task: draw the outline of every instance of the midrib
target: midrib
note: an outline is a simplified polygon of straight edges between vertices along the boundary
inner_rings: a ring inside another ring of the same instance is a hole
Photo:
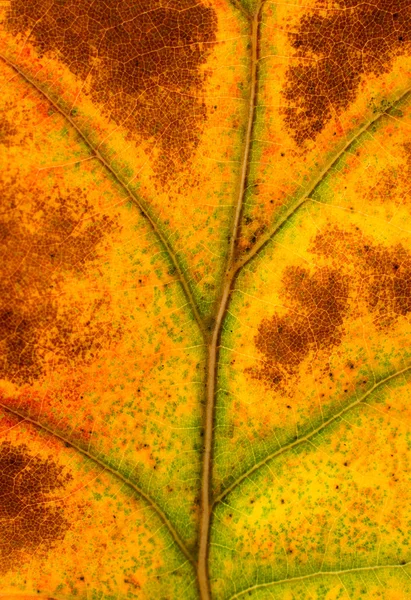
[[[251,56],[250,69],[251,80],[248,107],[247,128],[243,148],[237,195],[222,290],[219,300],[216,304],[214,326],[209,334],[199,311],[188,282],[177,258],[167,240],[148,211],[124,181],[119,176],[96,147],[89,140],[70,115],[31,77],[4,55],[0,55],[1,59],[38,92],[69,122],[89,149],[92,155],[104,166],[114,179],[126,192],[132,201],[144,214],[158,238],[165,248],[175,267],[190,307],[204,339],[208,342],[208,362],[204,430],[204,447],[202,464],[201,503],[197,573],[201,600],[211,600],[208,572],[208,551],[211,510],[210,491],[212,460],[214,405],[217,372],[218,346],[222,326],[226,312],[232,284],[238,270],[235,266],[235,254],[248,170],[253,125],[257,92],[258,48],[259,18],[264,0],[259,0],[254,15],[250,15]],[[2,408],[25,420],[70,444],[80,453],[86,456],[131,487],[150,504],[168,529],[185,557],[193,564],[193,559],[183,541],[159,506],[136,485],[83,449],[77,446],[43,424],[31,419],[2,404]]]
[[[211,600],[211,595],[208,568],[208,555],[212,505],[211,494],[212,456],[214,420],[215,399],[218,365],[219,344],[222,326],[226,313],[233,282],[237,272],[235,261],[236,247],[248,172],[258,85],[258,52],[260,13],[264,0],[259,0],[254,15],[250,15],[251,57],[250,68],[251,82],[248,103],[248,112],[246,133],[243,148],[237,198],[231,233],[222,291],[215,312],[216,316],[213,329],[210,336],[208,346],[207,380],[204,428],[204,445],[202,465],[200,526],[199,533],[199,544],[197,574],[201,600]]]

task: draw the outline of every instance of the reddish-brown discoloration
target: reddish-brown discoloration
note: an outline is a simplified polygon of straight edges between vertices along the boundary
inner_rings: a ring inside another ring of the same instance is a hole
[[[283,280],[283,288],[282,295],[292,308],[283,316],[275,315],[261,322],[255,340],[256,347],[264,356],[264,363],[262,367],[251,370],[253,377],[262,380],[271,387],[279,388],[298,372],[298,367],[311,351],[321,351],[339,344],[343,333],[343,320],[347,310],[348,288],[346,281],[337,270],[326,268],[318,269],[312,275],[305,268],[291,267],[286,270]]]
[[[318,234],[312,243],[312,251],[321,256],[331,256],[336,263],[341,259],[341,264],[351,268],[350,285],[352,289],[350,294],[354,302],[364,300],[367,308],[374,316],[373,323],[377,329],[382,329],[394,324],[400,316],[406,316],[411,310],[411,253],[400,244],[390,247],[377,244],[361,235],[361,231],[343,231],[338,228],[333,228],[324,233]]]
[[[15,418],[26,417],[35,423],[43,423],[45,418],[49,430],[64,437],[68,436],[71,443],[89,449],[94,430],[94,416],[90,410],[88,414],[82,411],[87,405],[88,394],[83,390],[90,390],[90,382],[80,374],[63,381],[61,386],[54,389],[50,392],[40,393],[29,386],[23,386],[15,396],[9,396],[0,392],[0,404],[11,411]]]
[[[54,548],[58,542],[62,541],[70,525],[64,514],[63,502],[55,494],[63,491],[65,487],[72,479],[72,474],[63,473],[63,467],[58,465],[50,458],[44,458],[31,454],[26,445],[13,446],[10,442],[3,442],[0,446],[0,573],[4,573],[30,560],[33,556],[42,554]]]
[[[198,144],[206,116],[206,107],[200,99],[205,77],[201,70],[216,38],[217,24],[215,10],[196,0],[113,0],[109,3],[99,0],[11,0],[7,24],[13,33],[31,33],[30,38],[41,52],[52,51],[80,79],[90,78],[92,99],[99,103],[117,124],[124,124],[131,135],[136,133],[149,140],[154,139],[161,150],[157,166],[157,172],[164,177],[188,160]]]
[[[61,285],[65,277],[83,277],[89,262],[95,258],[98,245],[117,225],[105,215],[89,220],[86,227],[80,224],[82,217],[89,209],[85,193],[78,189],[69,196],[59,195],[50,204],[41,191],[33,190],[31,195],[33,204],[29,215],[16,205],[16,197],[28,197],[17,185],[4,185],[1,189],[3,212],[0,216],[0,248],[2,259],[0,266],[0,379],[6,379],[18,385],[32,383],[42,375],[45,361],[51,362],[55,368],[64,363],[73,366],[80,363],[84,365],[95,359],[108,338],[118,339],[120,335],[109,322],[93,322],[93,318],[84,323],[76,307],[61,305]],[[100,313],[108,307],[109,299],[103,298],[94,304],[90,313]],[[32,231],[25,227],[25,221],[29,221],[32,215]]]
[[[375,330],[380,331],[394,325],[399,319],[411,313],[411,253],[400,244],[388,247],[375,243],[364,236],[358,227],[343,231],[337,227],[328,227],[316,235],[310,247],[310,251],[328,262],[328,266],[318,268],[311,274],[307,269],[300,267],[288,267],[282,281],[281,297],[289,308],[285,315],[274,314],[271,318],[262,319],[255,340],[256,347],[263,356],[263,364],[246,370],[254,378],[260,380],[268,387],[282,391],[297,379],[301,363],[308,357],[321,359],[322,364],[327,365],[331,351],[341,343],[344,333],[344,320],[349,316],[353,319],[371,314]]]
[[[359,2],[355,0],[343,0],[333,9],[312,12],[301,19],[298,31],[289,34],[296,58],[288,70],[287,82],[284,91],[284,96],[289,106],[284,109],[285,121],[291,135],[299,146],[307,140],[313,140],[335,114],[339,114],[354,100],[362,78],[368,74],[381,75],[389,71],[394,58],[409,52],[411,39],[411,5],[409,0],[374,0],[370,2]]]

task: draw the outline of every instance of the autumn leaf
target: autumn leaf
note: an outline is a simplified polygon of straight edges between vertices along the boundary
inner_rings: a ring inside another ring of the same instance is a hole
[[[0,3],[0,192],[0,433],[0,597],[17,599],[266,600],[403,600],[411,597],[410,507],[411,407],[411,9],[410,0],[315,0],[279,3],[261,0],[6,0]]]

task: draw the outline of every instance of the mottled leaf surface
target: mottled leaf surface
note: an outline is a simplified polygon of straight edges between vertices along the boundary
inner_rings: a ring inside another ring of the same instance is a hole
[[[310,600],[405,599],[411,596],[410,506],[411,400],[411,8],[408,0],[277,2],[259,0],[8,0],[0,3],[0,590],[1,598],[193,600]]]

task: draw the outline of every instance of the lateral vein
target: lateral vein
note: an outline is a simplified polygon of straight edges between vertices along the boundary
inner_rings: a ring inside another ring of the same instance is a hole
[[[313,193],[327,176],[333,167],[337,164],[340,159],[361,136],[373,125],[385,116],[390,115],[390,112],[401,102],[405,101],[407,96],[411,96],[411,87],[408,87],[393,103],[390,108],[380,113],[366,124],[350,138],[337,154],[332,158],[304,194],[298,200],[294,205],[290,207],[274,226],[272,230],[265,235],[250,251],[242,260],[236,263],[235,268],[235,276],[237,277],[239,273],[271,240],[278,232],[310,197]]]
[[[403,569],[406,567],[411,565],[411,561],[404,564],[384,565],[379,565],[367,567],[359,567],[350,569],[335,571],[321,571],[303,576],[297,577],[293,577],[276,581],[258,584],[243,590],[231,596],[228,600],[234,600],[252,591],[278,585],[300,581],[304,581],[313,578],[327,576],[336,576],[360,572],[388,569]]]
[[[82,455],[86,457],[99,466],[105,471],[116,477],[129,487],[147,502],[156,513],[166,527],[184,555],[193,566],[195,562],[189,551],[165,514],[152,498],[133,482],[122,474],[99,459],[86,450],[69,439],[65,438],[62,434],[56,432],[47,426],[0,402],[0,406],[2,409],[25,421],[58,439],[73,448]]]
[[[95,158],[103,165],[120,187],[124,190],[131,201],[140,211],[147,220],[155,234],[164,248],[178,274],[179,279],[185,295],[194,317],[204,339],[206,335],[206,329],[202,318],[200,314],[187,279],[177,257],[167,239],[158,226],[154,218],[150,215],[148,207],[144,205],[121,177],[111,166],[98,149],[98,147],[94,146],[75,122],[70,115],[66,113],[38,83],[2,54],[0,54],[0,58],[24,80],[33,87],[66,119],[75,130]]]
[[[383,379],[377,382],[364,394],[358,399],[351,403],[319,426],[304,436],[280,448],[274,452],[268,455],[249,469],[239,477],[229,486],[224,490],[214,499],[212,510],[219,503],[240,484],[247,478],[273,459],[293,448],[311,439],[311,438],[357,406],[361,404],[382,385],[395,378],[411,370],[411,365],[403,369],[395,372]]]

